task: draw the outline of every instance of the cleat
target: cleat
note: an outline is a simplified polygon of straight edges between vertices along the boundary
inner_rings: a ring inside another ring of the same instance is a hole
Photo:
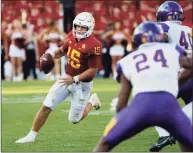
[[[20,143],[21,144],[26,143],[30,143],[35,142],[35,139],[34,138],[30,136],[26,136],[26,137],[21,138],[18,140],[14,142],[16,143]]]
[[[153,152],[158,152],[164,148],[165,147],[169,145],[177,144],[176,143],[176,139],[174,137],[170,136],[163,136],[165,137],[160,137],[156,144],[152,146],[151,145],[150,151]]]
[[[100,109],[101,105],[101,103],[97,94],[95,93],[93,93],[90,98],[89,100],[90,104],[91,102],[92,104],[95,109],[96,110]]]

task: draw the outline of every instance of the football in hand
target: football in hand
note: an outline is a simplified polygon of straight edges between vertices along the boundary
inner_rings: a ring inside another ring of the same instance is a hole
[[[53,70],[54,64],[55,66],[54,60],[51,54],[49,53],[45,53],[45,55],[44,53],[40,59],[40,68],[45,74],[49,74],[47,73],[51,72],[52,68]]]

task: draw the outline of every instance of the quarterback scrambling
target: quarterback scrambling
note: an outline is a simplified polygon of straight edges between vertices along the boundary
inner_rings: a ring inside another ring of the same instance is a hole
[[[92,89],[93,81],[92,81],[99,67],[101,58],[101,44],[92,34],[94,28],[95,22],[94,18],[90,13],[86,12],[82,12],[76,16],[73,22],[73,30],[68,35],[66,40],[62,46],[58,49],[53,52],[47,53],[45,54],[51,54],[52,57],[56,59],[64,56],[68,56],[68,61],[66,67],[65,72],[59,80],[52,86],[47,95],[44,101],[42,106],[36,115],[33,123],[32,128],[28,135],[16,141],[16,143],[25,143],[34,142],[37,135],[40,129],[46,121],[49,115],[55,107],[68,97],[71,93],[72,97],[68,120],[75,124],[79,122],[84,119],[92,108],[99,109],[101,105],[98,97],[96,93],[90,95]],[[40,62],[45,59],[41,58]]]

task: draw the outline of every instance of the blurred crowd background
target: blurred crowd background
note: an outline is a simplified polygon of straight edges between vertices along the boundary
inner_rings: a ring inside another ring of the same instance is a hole
[[[84,11],[89,12],[94,16],[96,22],[94,34],[100,42],[101,41],[103,46],[101,59],[102,63],[100,70],[97,76],[107,78],[112,77],[115,73],[115,63],[134,49],[132,45],[132,35],[135,28],[138,24],[145,20],[156,21],[156,12],[158,8],[165,0],[143,1],[103,0],[98,1],[94,0],[85,1],[83,0],[52,0],[48,1],[44,0],[30,0],[22,1],[2,0],[1,3],[1,76],[2,80],[13,81],[18,81],[34,79],[42,79],[55,80],[59,78],[64,69],[66,61],[65,57],[55,61],[55,67],[49,75],[45,75],[39,68],[39,60],[42,54],[48,51],[60,47],[65,39],[66,35],[72,28],[72,23],[75,16],[79,13]],[[177,1],[183,7],[185,19],[183,24],[192,27],[192,0],[180,0],[182,1]]]

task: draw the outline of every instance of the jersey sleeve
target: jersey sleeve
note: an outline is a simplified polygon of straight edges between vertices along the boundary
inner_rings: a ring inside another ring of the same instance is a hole
[[[100,43],[96,43],[92,49],[93,50],[90,56],[89,57],[88,62],[89,68],[97,68],[101,67],[101,59],[102,49],[102,45]]]
[[[88,62],[89,68],[100,68],[101,64],[101,56],[99,56],[91,55],[89,58]]]
[[[165,33],[168,33],[170,28],[166,23],[161,22],[159,23],[158,23],[162,28]]]
[[[94,50],[93,54],[96,56],[101,56],[102,52],[102,44],[100,43],[96,43],[96,45],[94,45],[93,52]]]
[[[128,55],[126,56],[117,62],[116,69],[118,75],[121,76],[122,73],[129,81],[131,78],[131,68],[130,55]]]
[[[187,54],[185,50],[178,45],[176,45],[175,48],[176,52],[177,50],[181,57],[182,56],[187,56]]]

